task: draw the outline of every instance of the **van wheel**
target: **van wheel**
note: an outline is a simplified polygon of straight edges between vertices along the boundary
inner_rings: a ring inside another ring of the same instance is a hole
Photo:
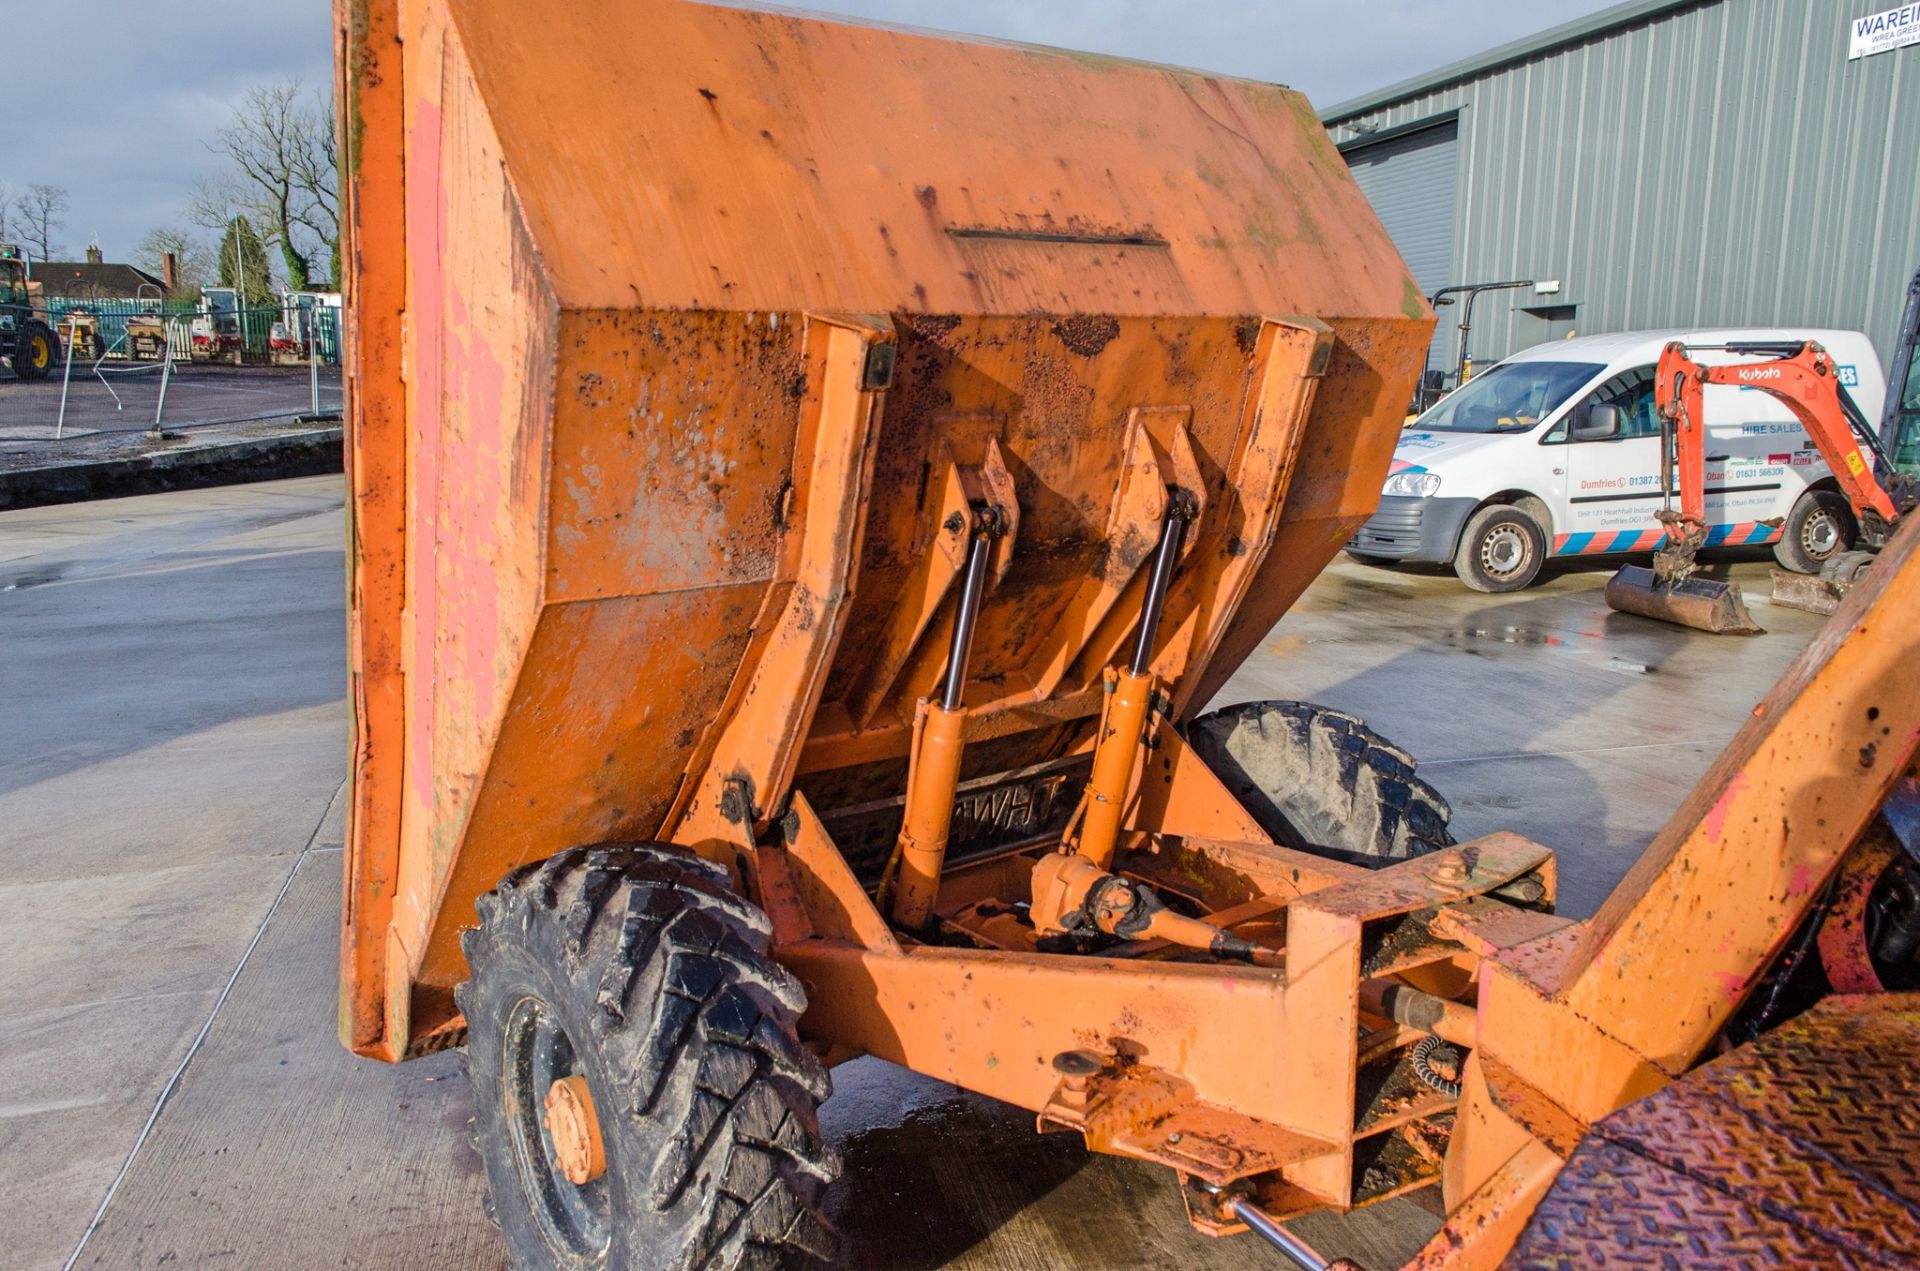
[[[1456,575],[1471,589],[1487,593],[1503,593],[1521,590],[1534,582],[1546,555],[1546,539],[1537,521],[1525,512],[1511,505],[1492,505],[1477,512],[1468,520],[1453,560]]]
[[[1827,561],[1852,547],[1857,535],[1857,525],[1847,501],[1843,496],[1828,490],[1809,490],[1798,499],[1785,520],[1781,536],[1772,549],[1776,559],[1784,568],[1803,574],[1818,574]]]
[[[515,872],[478,901],[479,924],[461,937],[473,975],[455,991],[468,1025],[468,1069],[475,1100],[475,1141],[486,1169],[494,1212],[513,1267],[732,1271],[831,1256],[833,1241],[821,1205],[839,1159],[820,1139],[816,1109],[831,1091],[827,1072],[795,1034],[806,998],[799,982],[768,955],[772,928],[763,913],[729,891],[724,870],[662,843],[613,843],[574,849]]]

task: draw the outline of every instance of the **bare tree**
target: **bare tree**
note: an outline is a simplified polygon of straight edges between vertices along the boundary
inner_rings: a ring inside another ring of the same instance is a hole
[[[0,243],[9,243],[13,241],[15,196],[10,186],[0,182]]]
[[[212,249],[203,237],[186,228],[174,226],[157,226],[148,232],[136,249],[138,265],[149,273],[165,277],[165,255],[174,254],[178,273],[176,286],[169,298],[196,295],[200,287],[212,279],[215,267]]]
[[[203,188],[193,215],[197,223],[208,224],[218,214],[217,225],[226,226],[234,212],[243,212],[262,229],[269,245],[277,250],[289,286],[306,291],[333,273],[338,241],[337,155],[330,103],[311,104],[297,79],[250,92],[231,125],[221,131],[213,148],[233,161],[232,180]],[[209,201],[222,200],[216,209]]]
[[[23,242],[32,247],[36,261],[44,261],[60,254],[64,249],[57,244],[55,237],[64,226],[64,213],[68,206],[68,190],[63,186],[40,184],[32,184],[13,202],[19,223],[16,230]]]

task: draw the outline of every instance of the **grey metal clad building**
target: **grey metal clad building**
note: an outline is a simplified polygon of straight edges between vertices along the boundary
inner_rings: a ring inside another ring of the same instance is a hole
[[[1567,334],[1712,324],[1815,324],[1865,330],[1887,358],[1907,281],[1920,264],[1920,41],[1920,8],[1887,0],[1636,0],[1334,107],[1321,115],[1423,289],[1510,279],[1560,280],[1557,295],[1523,290],[1482,294],[1473,312],[1472,353],[1476,364]],[[1433,364],[1452,367],[1457,353],[1457,308],[1443,308]]]

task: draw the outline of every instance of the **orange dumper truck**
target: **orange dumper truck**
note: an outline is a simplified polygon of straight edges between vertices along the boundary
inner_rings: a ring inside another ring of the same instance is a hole
[[[1374,507],[1434,319],[1305,98],[1284,88],[1140,63],[755,10],[668,1],[338,0],[346,228],[353,742],[339,1027],[348,1047],[387,1062],[465,1045],[494,1210],[519,1266],[737,1267],[832,1253],[820,1202],[839,1165],[817,1130],[832,1063],[869,1053],[1031,1110],[1039,1125],[1175,1171],[1197,1228],[1291,1240],[1278,1220],[1440,1185],[1451,1215],[1428,1260],[1484,1267],[1533,1239],[1615,1110],[1643,1096],[1698,1099],[1689,1070],[1744,1037],[1805,1052],[1808,1028],[1912,1038],[1916,1017],[1897,994],[1834,998],[1799,1018],[1755,1012],[1793,948],[1858,992],[1903,973],[1863,916],[1906,876],[1875,811],[1910,769],[1920,702],[1909,649],[1920,588],[1910,526],[1604,909],[1584,924],[1555,917],[1552,851],[1505,833],[1459,845],[1411,758],[1352,717],[1295,702],[1204,707]]]

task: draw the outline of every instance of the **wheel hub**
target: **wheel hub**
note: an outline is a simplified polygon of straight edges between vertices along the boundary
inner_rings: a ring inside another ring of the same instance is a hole
[[[1513,572],[1524,560],[1526,553],[1526,545],[1519,531],[1507,526],[1499,526],[1487,537],[1482,552],[1482,562],[1489,571],[1503,575]]]
[[[565,1178],[576,1186],[584,1186],[605,1173],[606,1163],[601,1133],[590,1090],[583,1075],[574,1074],[555,1080],[550,1087],[544,1101],[547,1129],[552,1142],[555,1161]]]
[[[1834,516],[1822,511],[1809,518],[1803,531],[1802,543],[1808,552],[1820,558],[1832,553],[1838,546],[1840,539],[1840,528]]]

